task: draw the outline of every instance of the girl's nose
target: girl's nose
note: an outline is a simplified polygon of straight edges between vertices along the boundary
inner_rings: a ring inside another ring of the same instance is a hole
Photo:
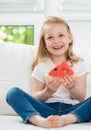
[[[57,38],[53,39],[55,40],[55,44],[59,43],[59,39]]]

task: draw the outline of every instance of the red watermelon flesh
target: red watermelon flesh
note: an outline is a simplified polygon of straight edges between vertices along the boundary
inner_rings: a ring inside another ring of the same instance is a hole
[[[65,60],[59,64],[48,73],[49,76],[53,77],[57,77],[64,78],[64,76],[69,75],[74,75],[74,72],[73,71],[66,61]]]

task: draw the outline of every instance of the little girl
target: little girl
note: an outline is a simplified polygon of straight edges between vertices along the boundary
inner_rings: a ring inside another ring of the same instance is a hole
[[[17,113],[24,121],[24,122],[28,122],[40,127],[49,128],[56,128],[65,126],[69,124],[84,122],[90,121],[91,119],[91,98],[85,99],[86,96],[87,74],[88,73],[86,69],[85,63],[80,57],[76,56],[73,52],[73,37],[69,26],[66,21],[60,18],[54,16],[50,16],[46,18],[42,27],[40,37],[38,50],[35,58],[32,65],[32,71],[33,69],[32,77],[33,81],[32,90],[32,95],[30,95],[25,92],[18,87],[13,87],[7,94],[7,95],[6,99],[8,103]],[[66,60],[73,70],[77,77],[66,75],[63,79],[54,77],[49,80],[47,79],[45,75],[58,64],[64,60]]]

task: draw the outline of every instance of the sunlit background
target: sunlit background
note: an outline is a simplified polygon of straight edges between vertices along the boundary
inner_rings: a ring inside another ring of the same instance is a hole
[[[0,0],[0,42],[11,42],[23,44],[33,45],[37,45],[39,40],[39,35],[42,24],[45,18],[46,17],[52,15],[64,18],[65,19],[66,19],[71,28],[74,38],[74,47],[77,48],[91,48],[91,4],[91,0]]]
[[[0,26],[0,42],[4,41],[5,42],[9,42],[20,43],[34,45],[34,26],[32,25],[20,26],[22,25],[18,26],[20,25],[16,26],[8,25],[9,26],[2,25],[4,26]]]

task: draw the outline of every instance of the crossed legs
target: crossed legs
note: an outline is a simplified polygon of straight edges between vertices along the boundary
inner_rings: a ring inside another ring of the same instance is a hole
[[[53,128],[62,127],[66,125],[71,124],[78,122],[85,122],[91,120],[91,97],[88,98],[88,99],[81,103],[73,106],[67,113],[70,113],[70,114],[63,115],[61,116],[57,116],[54,110],[53,112],[52,109],[51,109],[54,104],[51,104],[51,107],[47,106],[43,103],[34,98],[20,89],[16,87],[14,88],[13,88],[7,93],[6,100],[8,104],[12,107],[23,120],[26,121],[27,117],[29,117],[30,114],[29,122],[30,122],[35,125],[40,127],[49,128]],[[79,115],[80,118],[76,119],[78,118],[74,115]],[[42,117],[38,115],[34,115],[36,114],[40,114],[39,113],[43,116]],[[55,107],[56,106],[58,107],[59,105],[55,104]],[[44,111],[45,109],[47,113],[44,113]],[[83,113],[87,113],[85,115],[85,117]],[[69,112],[72,112],[73,110],[73,114],[71,113]],[[52,116],[48,116],[48,115],[52,115]],[[54,114],[56,116],[53,116]],[[46,117],[48,118],[43,118]]]

